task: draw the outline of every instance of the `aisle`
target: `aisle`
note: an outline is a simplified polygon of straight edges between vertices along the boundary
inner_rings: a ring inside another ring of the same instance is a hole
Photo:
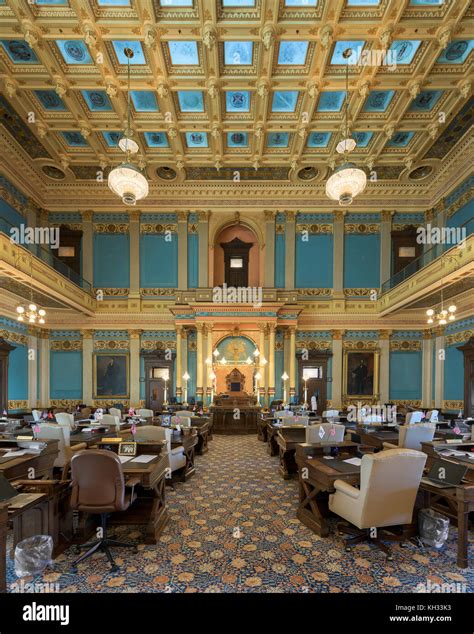
[[[252,436],[214,436],[209,452],[196,460],[196,476],[186,483],[177,483],[175,491],[167,488],[170,519],[158,546],[140,546],[139,554],[127,553],[127,560],[115,557],[122,570],[112,576],[103,556],[94,557],[80,566],[78,575],[58,572],[67,569],[75,555],[72,549],[57,561],[58,571],[44,575],[43,580],[60,584],[59,591],[154,592],[355,592],[369,591],[390,592],[414,591],[419,581],[468,583],[468,573],[461,571],[454,574],[456,555],[452,536],[449,548],[441,553],[432,549],[424,554],[411,546],[404,550],[394,549],[395,561],[387,562],[381,553],[362,545],[347,554],[338,538],[321,539],[300,523],[295,516],[298,497],[296,480],[283,481],[278,473],[278,459],[267,456],[265,445]],[[121,527],[121,538],[138,539],[140,532]],[[435,566],[439,575],[430,574]]]

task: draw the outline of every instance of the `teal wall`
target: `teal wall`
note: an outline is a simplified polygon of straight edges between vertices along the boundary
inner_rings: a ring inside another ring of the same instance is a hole
[[[129,238],[129,234],[116,234],[96,233],[94,236],[94,287],[99,288],[103,287],[122,288],[129,288],[130,284],[130,269]]]
[[[457,344],[446,347],[446,354],[444,364],[444,400],[464,400],[464,366],[463,353],[456,348],[463,344]]]
[[[51,351],[50,356],[50,397],[53,399],[82,399],[82,351]]]
[[[275,276],[274,278],[275,288],[285,288],[285,234],[276,233],[275,236]]]
[[[344,288],[378,288],[380,285],[380,239],[379,234],[345,234],[344,255]]]
[[[27,346],[12,343],[17,347],[9,354],[8,385],[8,400],[24,400],[28,399],[28,350]]]
[[[284,350],[276,350],[275,353],[275,399],[283,399],[283,382],[281,378],[284,371]],[[289,398],[289,379],[286,384],[287,388],[287,398]]]
[[[333,284],[333,236],[329,234],[317,235],[319,234],[308,234],[308,241],[304,241],[301,235],[296,235],[295,274],[295,284],[296,288],[331,288]]]
[[[198,285],[199,267],[199,239],[197,234],[193,233],[189,233],[188,236],[188,288],[197,288],[199,284]]]
[[[162,288],[176,288],[178,284],[178,241],[176,233],[171,235],[171,240],[167,241],[165,234],[142,234],[140,240],[140,286],[143,288],[157,287]]]
[[[390,351],[389,396],[390,400],[399,400],[422,399],[422,351]]]

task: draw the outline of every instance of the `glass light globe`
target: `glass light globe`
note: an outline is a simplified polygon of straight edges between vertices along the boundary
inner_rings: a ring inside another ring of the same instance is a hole
[[[19,314],[23,314],[25,310],[23,306],[18,306],[16,309],[16,310]]]
[[[433,316],[434,314],[434,310],[432,309],[428,309],[426,312],[427,315],[429,316]]]
[[[348,138],[339,142],[337,146],[336,145],[336,150],[339,154],[343,154],[346,152],[351,152],[355,149],[356,145],[356,141],[352,138]]]
[[[433,319],[431,316],[427,321],[428,324],[432,324],[434,320]]]
[[[444,309],[440,311],[440,315],[444,316],[443,317],[447,316],[448,312],[448,311]]]
[[[44,318],[42,316],[39,320],[40,325],[41,324],[44,324],[45,322]]]
[[[261,361],[261,365],[263,365],[267,364],[267,360],[264,358],[262,358]]]
[[[37,306],[35,304],[31,303],[29,306],[29,310],[33,312],[35,312],[37,310]]]
[[[37,318],[33,315],[32,314],[29,318],[29,322],[31,323],[35,323],[36,319]]]
[[[246,362],[247,364],[251,364],[252,363],[252,359],[249,357],[247,357]]]
[[[124,163],[111,170],[108,177],[108,184],[110,189],[116,194],[121,197],[124,204],[129,205],[135,205],[137,201],[143,199],[148,195],[149,191],[148,181],[142,173],[136,167],[131,164]]]
[[[253,353],[255,357],[258,357],[260,355],[260,351],[257,349],[255,349],[255,351]]]
[[[455,320],[455,316],[454,314],[450,314],[449,317],[449,321],[453,321]]]
[[[46,311],[44,309],[40,309],[38,312],[38,314],[42,317],[44,317],[46,315]]]
[[[348,163],[336,169],[326,183],[326,194],[330,199],[338,201],[340,206],[349,206],[352,202],[354,198],[365,190],[367,182],[367,177],[364,171],[358,168],[353,163]]]
[[[139,147],[137,143],[132,139],[125,135],[120,138],[118,144],[119,148],[125,153],[130,152],[131,154],[135,154],[139,151]]]
[[[452,313],[456,312],[457,309],[455,305],[453,304],[454,305],[450,305],[448,309],[449,312]]]
[[[261,379],[261,375],[258,371],[255,375],[255,378],[257,381]]]
[[[24,321],[24,317],[21,315],[19,315],[17,319],[18,321],[22,322]]]
[[[447,321],[447,320],[443,318],[443,320],[442,318],[439,322],[440,325],[446,325]]]
[[[213,353],[214,356],[217,357],[218,357],[220,353],[219,352],[216,348]]]

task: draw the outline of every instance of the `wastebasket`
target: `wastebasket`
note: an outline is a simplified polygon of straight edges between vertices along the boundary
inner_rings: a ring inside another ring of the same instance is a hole
[[[447,540],[449,532],[449,519],[436,512],[431,509],[422,509],[419,513],[419,527],[420,537],[423,543],[437,548],[441,548]]]
[[[40,574],[52,562],[53,541],[52,537],[47,535],[38,535],[25,539],[18,543],[15,549],[15,572],[18,577],[33,576]]]

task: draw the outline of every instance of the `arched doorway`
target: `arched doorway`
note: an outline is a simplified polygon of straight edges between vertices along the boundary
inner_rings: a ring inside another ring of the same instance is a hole
[[[260,253],[258,240],[254,232],[248,227],[242,224],[235,224],[224,228],[216,234],[214,245],[214,259],[213,282],[214,286],[221,286],[225,283],[229,286],[247,286],[256,287],[260,286]]]

